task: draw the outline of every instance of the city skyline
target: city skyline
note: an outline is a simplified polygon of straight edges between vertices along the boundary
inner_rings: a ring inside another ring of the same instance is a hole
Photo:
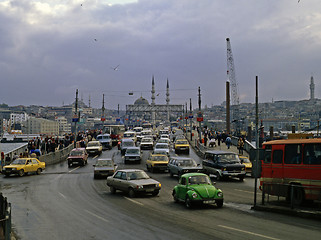
[[[0,24],[1,34],[0,41],[3,51],[0,52],[1,79],[0,102],[13,106],[22,104],[27,105],[58,106],[74,102],[76,89],[78,89],[85,103],[91,99],[91,105],[95,108],[100,108],[104,93],[106,108],[116,109],[119,103],[121,110],[141,96],[151,102],[151,78],[155,77],[156,104],[166,104],[166,81],[169,80],[171,104],[184,104],[192,98],[193,107],[197,106],[197,90],[200,85],[202,97],[202,106],[219,105],[225,101],[226,63],[226,37],[230,38],[234,57],[235,70],[240,103],[253,103],[255,99],[255,76],[259,76],[259,102],[266,102],[285,100],[296,101],[310,98],[310,77],[314,76],[315,98],[320,98],[319,69],[320,58],[321,19],[318,9],[321,4],[318,0],[307,1],[283,0],[277,2],[248,0],[242,2],[233,0],[228,3],[224,1],[158,0],[151,1],[141,0],[67,1],[30,1],[22,0],[18,2],[0,1]]]

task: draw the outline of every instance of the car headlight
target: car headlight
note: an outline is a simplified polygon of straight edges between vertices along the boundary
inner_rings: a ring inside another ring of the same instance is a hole
[[[196,192],[193,192],[192,195],[193,198],[197,198],[198,196]]]
[[[161,183],[160,184],[159,182],[158,187],[161,188]]]
[[[14,169],[14,171],[18,169],[16,168],[12,168],[13,171]]]
[[[218,192],[217,195],[218,197],[222,197],[223,196],[223,192]]]
[[[137,189],[143,189],[143,186],[141,185],[137,185]]]

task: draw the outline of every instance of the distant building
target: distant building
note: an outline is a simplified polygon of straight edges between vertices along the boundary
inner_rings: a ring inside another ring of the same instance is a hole
[[[71,123],[68,123],[68,121],[66,117],[62,116],[58,117],[56,117],[55,121],[57,121],[59,125],[59,131],[60,135],[67,134],[65,133],[70,133],[71,131]]]
[[[25,125],[26,126],[24,130],[26,133],[33,134],[40,134],[53,135],[58,136],[59,134],[59,122],[41,118],[30,117],[26,122]]]

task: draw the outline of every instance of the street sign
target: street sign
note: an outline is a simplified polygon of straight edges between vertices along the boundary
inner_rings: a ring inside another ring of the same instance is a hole
[[[203,116],[202,112],[199,112],[197,116],[197,121],[199,122],[203,122]]]
[[[116,118],[116,121],[119,122],[120,120],[120,118]]]
[[[188,118],[192,119],[193,117],[192,113],[191,116],[190,114]]]
[[[72,118],[72,122],[78,122],[79,120],[79,118]]]

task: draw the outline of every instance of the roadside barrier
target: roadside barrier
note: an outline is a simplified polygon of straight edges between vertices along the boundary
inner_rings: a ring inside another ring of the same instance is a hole
[[[51,152],[47,154],[43,155],[39,157],[39,161],[44,162],[47,164],[45,165],[50,165],[58,163],[66,160],[69,154],[74,147],[74,144],[70,144],[69,146],[61,150],[58,150],[54,152]]]

